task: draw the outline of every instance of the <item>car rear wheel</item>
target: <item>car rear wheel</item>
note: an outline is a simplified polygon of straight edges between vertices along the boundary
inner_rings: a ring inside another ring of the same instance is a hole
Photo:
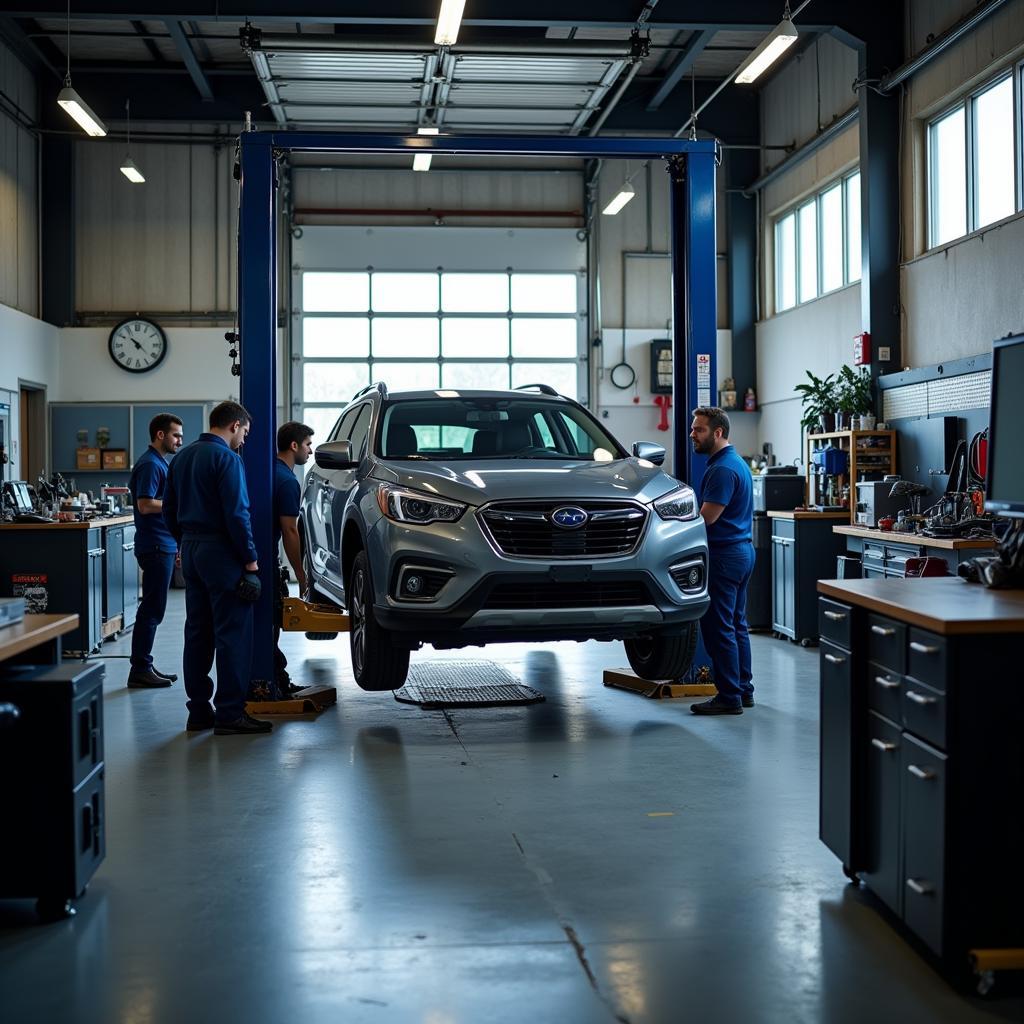
[[[302,555],[302,564],[307,583],[307,591],[301,595],[302,599],[310,603],[318,603],[320,596],[314,586],[313,568],[309,546],[306,540],[304,530],[300,528],[300,540]],[[338,632],[311,632],[307,631],[305,635],[307,639],[322,641],[337,639]]]
[[[653,681],[679,679],[690,669],[696,652],[697,642],[697,622],[685,624],[677,634],[651,634],[624,641],[626,655],[632,669],[639,677]]]
[[[408,673],[410,650],[395,645],[393,634],[376,623],[373,607],[373,590],[369,564],[365,552],[360,551],[354,559],[347,591],[350,622],[350,644],[353,673],[358,686],[365,691],[385,691],[398,689],[404,685]]]

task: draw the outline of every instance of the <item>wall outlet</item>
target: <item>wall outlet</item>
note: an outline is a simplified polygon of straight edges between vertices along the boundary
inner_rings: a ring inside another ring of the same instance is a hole
[[[880,346],[878,350],[878,360],[881,362],[888,362],[891,358],[891,348],[887,346]]]

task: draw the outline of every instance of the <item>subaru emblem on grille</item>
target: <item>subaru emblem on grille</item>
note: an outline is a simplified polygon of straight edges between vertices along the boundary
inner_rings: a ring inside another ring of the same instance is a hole
[[[582,526],[587,522],[589,515],[584,509],[574,506],[565,506],[552,511],[551,520],[555,525],[565,529],[574,529]]]

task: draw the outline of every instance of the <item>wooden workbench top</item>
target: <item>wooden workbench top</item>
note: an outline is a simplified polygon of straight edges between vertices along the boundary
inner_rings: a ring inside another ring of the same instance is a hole
[[[992,590],[955,577],[935,577],[915,579],[878,579],[822,580],[818,582],[818,593],[843,602],[884,614],[894,619],[944,635],[985,634],[1005,634],[1024,632],[1024,590]]]
[[[951,538],[935,538],[892,531],[887,531],[856,525],[838,525],[833,527],[833,532],[863,539],[887,541],[896,544],[909,544],[948,550],[991,549],[996,545],[995,539],[978,539],[970,540]]]
[[[77,628],[79,619],[77,614],[26,614],[21,622],[0,629],[0,662],[52,640]]]
[[[789,520],[803,520],[807,519],[818,520],[849,520],[850,514],[848,510],[844,510],[832,512],[822,512],[811,510],[774,510],[767,513],[768,517]]]
[[[0,530],[85,530],[97,528],[104,526],[119,526],[131,524],[135,521],[131,514],[123,515],[124,514],[106,518],[102,517],[84,521],[39,523],[6,523],[0,524]]]

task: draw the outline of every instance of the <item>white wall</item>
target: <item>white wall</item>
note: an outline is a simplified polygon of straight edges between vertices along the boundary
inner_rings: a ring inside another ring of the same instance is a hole
[[[47,387],[47,399],[53,401],[60,389],[61,370],[59,356],[59,332],[55,327],[0,303],[0,391],[11,392],[11,418],[12,440],[10,455],[12,460],[11,472],[17,477],[20,457],[20,418],[19,381]]]

